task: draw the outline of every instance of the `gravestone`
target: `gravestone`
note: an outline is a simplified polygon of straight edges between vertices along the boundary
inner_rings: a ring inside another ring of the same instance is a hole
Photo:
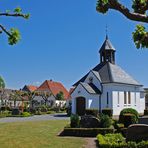
[[[100,125],[100,120],[97,118],[91,115],[84,115],[86,116],[82,116],[80,122],[80,126],[83,128],[98,128]]]
[[[148,125],[144,124],[134,124],[130,126],[129,126],[127,130],[126,141],[132,141],[139,142],[143,140],[148,140]]]

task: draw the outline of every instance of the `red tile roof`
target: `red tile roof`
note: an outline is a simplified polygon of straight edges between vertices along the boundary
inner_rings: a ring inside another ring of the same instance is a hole
[[[37,90],[38,87],[36,86],[30,85],[25,86],[27,87],[30,92],[32,92],[36,90]]]
[[[59,82],[55,82],[51,80],[47,80],[43,82],[40,87],[37,87],[39,88],[35,91],[51,91],[51,92],[55,97],[61,90],[64,94],[64,98],[67,99],[69,93],[68,92],[64,86]]]

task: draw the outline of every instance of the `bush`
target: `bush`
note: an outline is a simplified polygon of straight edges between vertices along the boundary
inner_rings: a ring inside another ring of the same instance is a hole
[[[91,115],[97,117],[99,113],[100,112],[96,109],[86,109],[85,112],[86,115]]]
[[[103,134],[104,135],[110,133],[114,133],[114,129],[108,128],[64,128],[64,131],[59,135],[64,136],[70,136],[85,137],[95,137],[99,134]]]
[[[32,115],[28,112],[23,112],[21,113],[22,117],[28,117]]]
[[[40,107],[41,112],[47,112],[48,110],[47,106],[43,105]]]
[[[138,119],[139,117],[138,113],[135,109],[129,108],[125,108],[127,109],[123,109],[120,113],[119,120],[120,123],[124,123],[125,122],[124,117],[123,115],[126,114],[133,114],[135,117],[135,121],[132,123],[134,124],[138,123]]]
[[[100,117],[100,126],[103,128],[109,128],[112,124],[112,119],[107,115],[102,114]]]
[[[30,108],[29,110],[31,114],[35,114],[36,113],[36,109],[34,108]]]
[[[125,127],[128,127],[129,125],[137,123],[136,120],[136,119],[135,115],[131,114],[124,114],[123,117],[123,123]]]
[[[144,115],[148,115],[148,109],[145,109],[144,111]]]
[[[12,115],[20,115],[20,113],[19,109],[15,108],[17,109],[12,109]]]
[[[113,115],[113,110],[109,108],[105,108],[107,109],[102,109],[102,114],[108,115],[110,117],[114,116]]]
[[[125,138],[120,134],[107,134],[104,136],[100,134],[97,136],[98,143],[99,141],[99,146],[102,148],[109,148],[107,147],[111,148],[115,148],[119,146],[125,146],[126,145],[125,140]]]
[[[72,128],[75,128],[79,127],[80,123],[80,120],[78,115],[71,115],[70,120],[70,124]]]
[[[130,142],[126,143],[125,138],[120,134],[107,134],[104,136],[100,134],[97,136],[98,143],[99,141],[99,146],[102,148],[147,148],[148,146],[148,141],[143,141],[138,143],[134,142]]]

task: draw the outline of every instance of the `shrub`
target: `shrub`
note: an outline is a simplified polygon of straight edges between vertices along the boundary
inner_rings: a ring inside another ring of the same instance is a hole
[[[102,114],[100,117],[100,126],[103,128],[109,128],[112,124],[112,119],[107,115]]]
[[[12,109],[12,115],[19,115],[20,113],[19,109],[15,108],[17,109]]]
[[[64,128],[64,131],[59,135],[64,136],[70,136],[85,137],[95,137],[99,134],[103,134],[104,135],[110,133],[114,133],[114,129],[108,128],[71,128],[67,127],[69,128]]]
[[[148,146],[148,141],[143,141],[138,143],[134,142],[131,141],[131,142],[126,143],[125,138],[120,134],[107,134],[104,136],[100,134],[97,136],[98,143],[99,141],[99,146],[102,148],[147,148]]]
[[[98,109],[86,109],[85,112],[86,115],[91,115],[97,117],[99,113]]]
[[[104,108],[106,109],[102,109],[102,114],[108,115],[110,117],[114,116],[113,115],[113,110],[109,108]]]
[[[41,112],[47,112],[48,111],[47,106],[43,105],[40,107]]]
[[[148,109],[145,109],[144,111],[144,115],[148,115]]]
[[[79,127],[80,121],[79,116],[77,115],[71,115],[70,120],[71,121],[70,124],[72,128],[76,128]]]
[[[123,114],[123,119],[122,120],[124,121],[122,121],[125,127],[128,127],[129,125],[137,123],[136,120],[136,119],[135,115],[131,114],[127,113],[129,114]]]
[[[21,113],[22,117],[28,117],[32,115],[28,112],[23,112]]]
[[[36,113],[36,109],[34,108],[30,108],[29,110],[31,114],[35,114]]]
[[[120,123],[124,123],[125,121],[124,120],[124,116],[122,115],[127,114],[133,114],[135,117],[135,122],[133,122],[133,124],[138,123],[138,119],[139,117],[138,113],[135,109],[129,108],[125,108],[127,109],[123,109],[120,113],[119,120]]]

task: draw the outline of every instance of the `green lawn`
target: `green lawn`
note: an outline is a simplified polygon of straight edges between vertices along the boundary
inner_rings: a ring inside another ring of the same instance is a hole
[[[0,147],[3,148],[81,148],[85,144],[85,140],[81,138],[61,137],[57,136],[57,135],[63,128],[68,122],[69,121],[61,121],[57,120],[59,121],[41,121],[37,122],[37,121],[31,122],[27,122],[7,123],[0,123]]]

